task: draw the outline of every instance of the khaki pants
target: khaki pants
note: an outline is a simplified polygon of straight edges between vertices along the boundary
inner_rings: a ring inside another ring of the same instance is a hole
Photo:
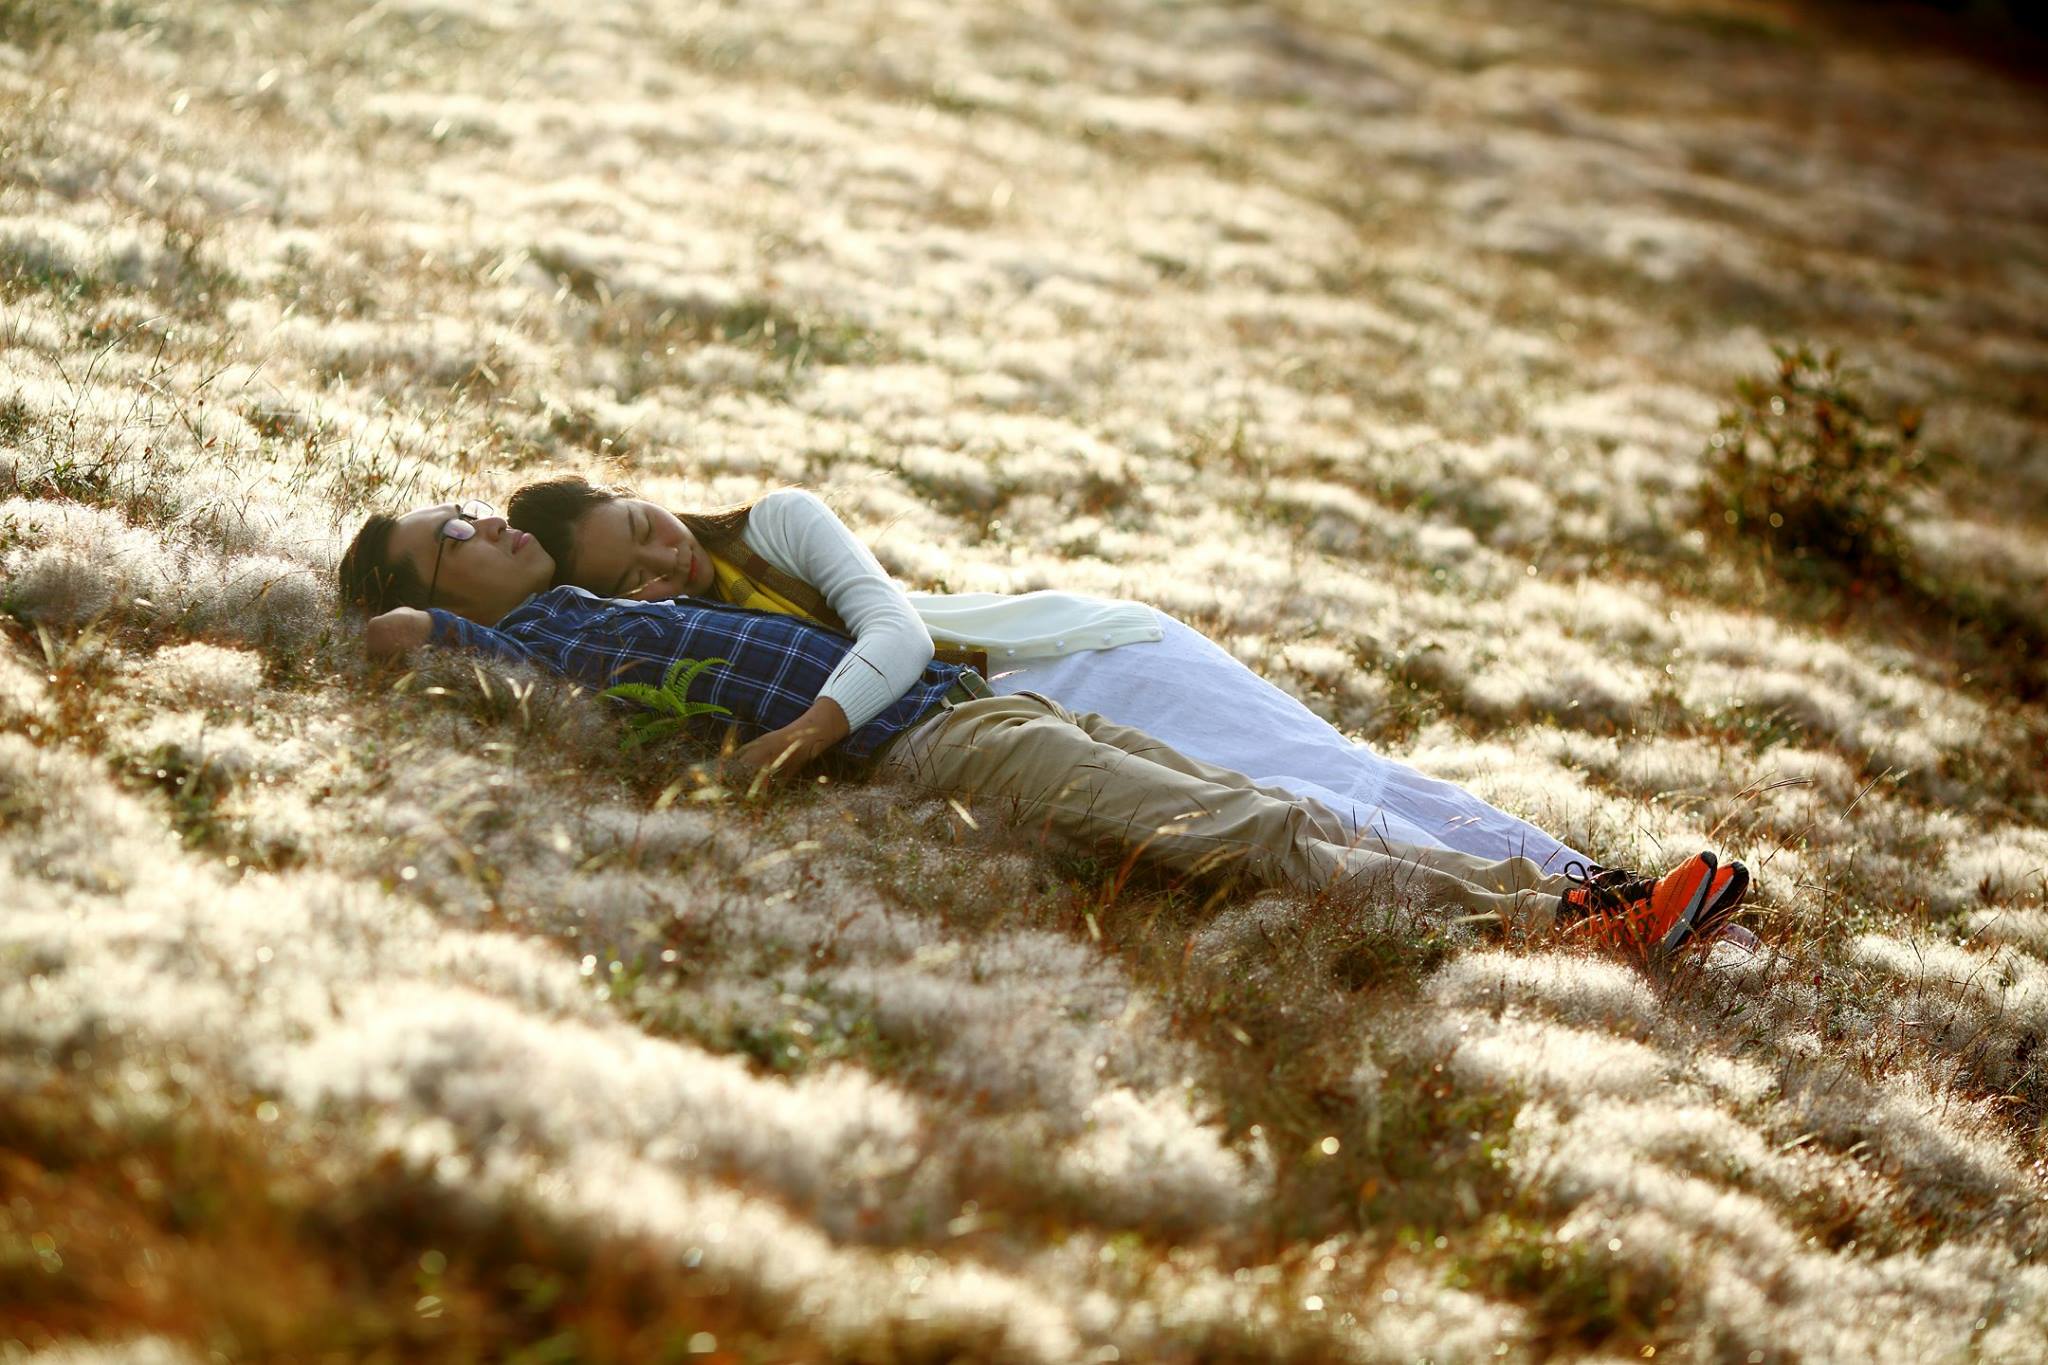
[[[969,799],[1008,803],[1021,823],[1038,823],[1080,840],[1112,839],[1153,861],[1181,870],[1205,871],[1239,865],[1259,880],[1316,889],[1339,885],[1414,897],[1521,928],[1549,929],[1567,880],[1524,858],[1493,861],[1446,850],[1385,842],[1370,835],[1355,845],[1334,813],[1316,803],[1188,757],[1145,734],[1095,715],[1075,715],[1042,696],[1024,693],[965,702],[918,725],[885,750],[874,775]]]

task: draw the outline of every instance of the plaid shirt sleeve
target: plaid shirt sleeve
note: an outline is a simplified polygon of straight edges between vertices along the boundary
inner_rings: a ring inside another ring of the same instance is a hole
[[[432,622],[429,643],[437,646],[463,648],[500,657],[510,661],[539,664],[544,663],[515,637],[504,632],[480,625],[440,608],[428,608]]]
[[[599,690],[627,681],[658,685],[673,662],[685,659],[724,661],[698,675],[690,699],[726,707],[730,717],[712,718],[738,727],[744,737],[785,726],[806,712],[851,646],[844,636],[792,617],[688,598],[651,602],[600,599],[575,588],[557,588],[531,598],[490,629],[451,616],[444,641],[437,611],[435,640],[529,660]],[[934,663],[883,712],[850,734],[836,749],[849,758],[864,758],[922,717],[958,678],[958,666]]]

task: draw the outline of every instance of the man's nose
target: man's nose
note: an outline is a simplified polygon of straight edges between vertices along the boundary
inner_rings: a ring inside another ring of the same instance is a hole
[[[504,517],[492,516],[479,519],[475,524],[479,533],[495,543],[510,526]]]

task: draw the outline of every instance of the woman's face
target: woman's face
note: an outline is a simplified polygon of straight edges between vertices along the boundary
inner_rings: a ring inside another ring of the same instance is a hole
[[[687,528],[667,510],[640,498],[617,498],[586,511],[573,525],[573,551],[566,581],[602,596],[655,600],[681,595],[702,596],[712,587],[714,575],[710,558]]]

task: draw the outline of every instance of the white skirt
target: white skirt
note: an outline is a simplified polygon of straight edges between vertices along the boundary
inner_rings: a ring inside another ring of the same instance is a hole
[[[1528,857],[1553,874],[1583,856],[1536,827],[1492,806],[1461,787],[1428,776],[1346,737],[1291,696],[1250,670],[1204,635],[1165,613],[1157,613],[1164,638],[1043,660],[991,663],[995,693],[1038,692],[1077,712],[1092,712],[1145,732],[1192,757],[1243,773],[1258,782],[1320,801],[1341,816],[1359,838],[1451,849],[1491,859]]]

